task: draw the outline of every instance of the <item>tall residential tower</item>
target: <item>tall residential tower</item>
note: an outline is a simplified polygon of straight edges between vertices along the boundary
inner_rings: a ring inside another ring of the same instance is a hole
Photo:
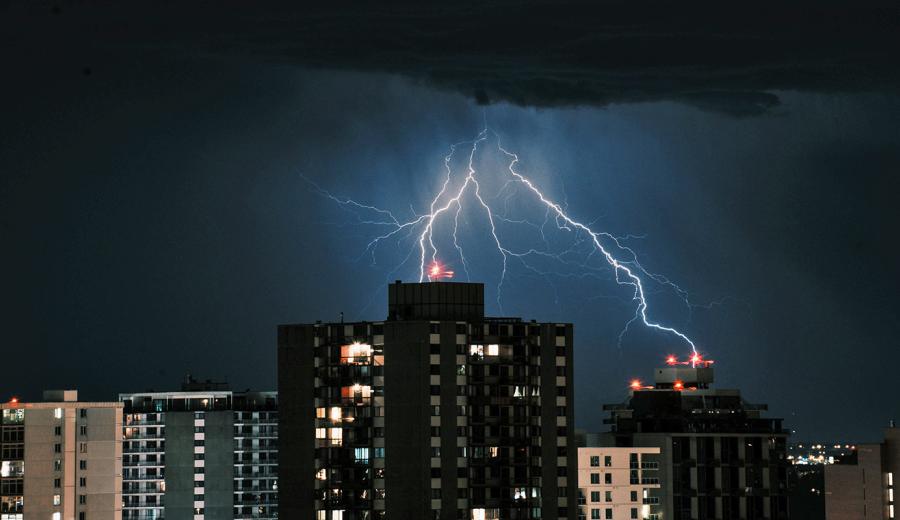
[[[280,325],[278,332],[279,390],[281,398],[281,509],[283,517],[325,520],[353,520],[395,518],[456,520],[515,519],[575,519],[576,450],[574,445],[572,373],[573,331],[571,324],[526,322],[518,318],[485,318],[482,284],[444,282],[389,285],[389,316],[385,321]]]
[[[44,402],[22,403],[15,400],[0,404],[3,419],[0,423],[0,520],[42,519],[53,520],[118,520],[122,519],[121,474],[122,443],[121,438],[122,404],[112,402],[79,402],[76,390],[44,391]]]
[[[789,432],[782,427],[782,420],[762,416],[767,406],[751,404],[742,399],[739,390],[713,389],[713,368],[696,355],[689,361],[681,363],[670,357],[670,366],[656,370],[654,386],[643,386],[637,381],[633,382],[629,398],[623,404],[603,406],[612,413],[607,422],[613,426],[604,445],[621,447],[656,447],[660,449],[658,477],[659,489],[650,491],[649,498],[658,497],[659,513],[649,512],[644,518],[666,520],[698,520],[727,519],[780,520],[788,518],[786,440]]]
[[[196,382],[189,379],[179,392],[150,392],[119,395],[124,405],[124,482],[124,520],[226,520],[247,518],[273,520],[278,517],[277,494],[277,449],[278,427],[277,395],[273,392],[231,392],[225,384]]]

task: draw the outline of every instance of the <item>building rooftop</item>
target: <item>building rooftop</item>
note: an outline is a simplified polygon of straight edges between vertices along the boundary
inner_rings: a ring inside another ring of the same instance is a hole
[[[741,397],[739,390],[711,388],[715,378],[711,362],[693,363],[687,366],[680,366],[670,362],[668,367],[656,369],[654,373],[655,385],[644,386],[637,380],[632,382],[628,398],[622,403],[604,405],[603,410],[610,412],[610,417],[603,422],[611,426],[611,434],[652,433],[788,433],[782,427],[782,419],[762,417],[762,412],[768,409],[766,405],[750,404]]]

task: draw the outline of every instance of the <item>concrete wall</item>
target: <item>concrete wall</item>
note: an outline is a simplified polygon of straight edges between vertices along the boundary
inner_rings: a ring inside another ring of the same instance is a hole
[[[194,495],[193,491],[194,473],[194,417],[193,412],[167,412],[165,416],[166,439],[165,462],[165,516],[167,520],[194,520]]]
[[[630,484],[630,457],[632,453],[638,454],[642,462],[659,462],[660,448],[614,448],[578,448],[578,486],[586,501],[583,510],[587,518],[591,518],[591,509],[601,509],[601,518],[606,518],[605,509],[613,509],[613,520],[631,520],[631,510],[636,508],[639,518],[643,518],[643,490],[658,489],[659,485]],[[641,471],[642,476],[658,476],[660,470]],[[599,474],[600,484],[591,484],[591,474]],[[599,457],[599,466],[590,466],[590,457]],[[599,493],[599,501],[592,501],[591,491]],[[605,484],[605,474],[611,474],[612,484]],[[605,466],[605,459],[608,455],[611,459],[611,466]],[[636,492],[637,501],[631,501],[631,492]],[[605,498],[608,491],[612,500],[607,502]],[[660,506],[654,506],[652,512],[659,512]]]
[[[882,520],[884,509],[882,498],[882,454],[881,445],[875,444],[858,445],[858,464],[841,464],[825,466],[825,511],[827,520]]]
[[[86,467],[83,471],[77,461],[76,476],[86,478],[86,488],[76,488],[76,503],[78,503],[77,495],[86,493],[86,504],[77,506],[79,511],[85,511],[87,519],[102,518],[121,518],[122,498],[122,408],[92,408],[86,410],[86,417],[76,416],[75,425],[76,443],[84,442],[80,427],[85,425],[87,433],[87,449],[83,454],[80,448],[76,449],[76,459],[85,461]],[[81,484],[76,480],[76,487]]]
[[[314,373],[314,326],[285,325],[278,327],[278,380],[279,402],[279,516],[288,519],[314,519],[314,496],[313,477],[315,473],[314,455],[315,438]]]
[[[233,510],[234,477],[233,452],[233,411],[205,412],[205,481],[204,485],[205,499],[205,520],[230,520],[234,517]]]
[[[117,403],[93,403],[62,402],[58,403],[27,403],[18,406],[25,408],[24,509],[26,518],[51,518],[54,513],[59,512],[62,520],[76,520],[81,511],[91,520],[121,520],[122,458],[122,406]],[[59,505],[54,505],[54,498],[59,495]],[[85,410],[86,416],[81,418],[81,410]],[[54,485],[57,478],[61,487]],[[61,450],[55,451],[57,443]],[[58,459],[59,471],[55,468]]]
[[[429,322],[388,322],[384,324],[385,334],[385,376],[385,509],[392,518],[429,518],[431,514],[430,456],[431,452],[430,421]],[[446,450],[455,450],[455,441]]]

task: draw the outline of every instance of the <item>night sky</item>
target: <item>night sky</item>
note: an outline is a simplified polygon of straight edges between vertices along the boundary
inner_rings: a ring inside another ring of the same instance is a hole
[[[417,280],[416,262],[397,267],[409,249],[380,248],[376,260],[362,254],[373,230],[311,188],[305,177],[331,192],[410,217],[410,207],[424,212],[440,181],[449,145],[474,137],[486,122],[520,158],[520,169],[583,221],[626,240],[647,268],[679,284],[697,305],[691,313],[661,286],[648,292],[653,318],[687,332],[716,364],[718,386],[740,388],[750,402],[764,402],[803,440],[877,440],[890,419],[900,419],[898,392],[900,260],[897,197],[900,192],[900,100],[898,84],[900,9],[875,3],[757,4],[734,12],[700,2],[687,11],[659,1],[639,9],[617,2],[565,5],[500,3],[488,11],[466,3],[290,10],[278,4],[235,6],[228,12],[211,3],[102,5],[85,2],[0,2],[0,53],[5,67],[0,87],[0,271],[3,275],[0,397],[38,398],[43,388],[76,387],[90,399],[115,399],[118,392],[176,388],[187,372],[242,388],[275,389],[275,330],[279,323],[384,319],[387,279]],[[631,377],[646,378],[668,353],[686,354],[685,344],[634,326],[619,347],[616,338],[635,307],[611,279],[542,278],[513,266],[502,298],[504,314],[576,324],[576,426],[601,430],[600,404],[624,400]],[[495,314],[496,259],[474,209],[466,214],[473,279],[487,283],[489,313]],[[477,160],[486,172],[501,165],[488,156]],[[509,241],[526,243],[511,230]]]

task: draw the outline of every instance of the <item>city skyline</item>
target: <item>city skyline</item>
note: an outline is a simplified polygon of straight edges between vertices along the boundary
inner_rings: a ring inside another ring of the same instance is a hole
[[[576,2],[558,24],[525,39],[499,22],[512,15],[521,28],[543,27],[539,2],[510,13],[492,8],[476,23],[460,12],[416,11],[422,30],[385,40],[378,28],[398,29],[409,21],[378,12],[379,24],[361,23],[314,32],[306,20],[332,20],[330,7],[311,8],[307,18],[286,17],[281,9],[256,7],[255,24],[184,5],[137,16],[127,7],[103,10],[89,4],[23,7],[13,2],[0,8],[0,26],[15,44],[1,51],[14,79],[0,85],[5,101],[0,129],[0,236],[6,238],[0,268],[9,281],[0,309],[1,340],[21,368],[4,373],[0,397],[35,400],[45,388],[78,388],[87,399],[112,400],[118,393],[175,389],[186,373],[260,391],[276,389],[275,326],[280,323],[380,320],[387,316],[384,288],[393,280],[416,281],[415,266],[392,273],[408,251],[386,246],[375,261],[359,258],[372,234],[310,186],[408,216],[429,207],[450,145],[476,136],[486,122],[519,157],[522,170],[577,218],[625,240],[648,270],[679,284],[697,305],[690,313],[671,292],[649,292],[652,318],[685,332],[715,364],[721,387],[740,388],[750,401],[764,402],[803,440],[875,442],[890,419],[900,419],[900,402],[879,403],[873,396],[893,395],[893,367],[900,364],[898,309],[900,270],[895,203],[899,162],[896,35],[880,2],[818,2],[815,9],[762,10],[732,17],[706,4],[649,17],[614,1],[602,30],[588,23],[597,13]],[[687,356],[686,344],[654,332],[632,328],[619,346],[619,333],[634,313],[633,301],[610,279],[545,278],[511,270],[502,310],[490,293],[485,314],[574,322],[576,427],[600,430],[602,404],[622,399],[632,378],[647,380],[668,354]],[[475,253],[471,280],[497,284],[496,259]],[[447,46],[440,38],[449,19],[467,45]],[[461,282],[464,268],[449,246],[441,256]],[[484,157],[486,171],[505,167],[497,158]],[[371,11],[347,13],[349,20],[370,20]],[[735,35],[723,41],[715,28],[725,27]],[[488,251],[478,238],[472,251]],[[692,34],[686,43],[669,35]]]

